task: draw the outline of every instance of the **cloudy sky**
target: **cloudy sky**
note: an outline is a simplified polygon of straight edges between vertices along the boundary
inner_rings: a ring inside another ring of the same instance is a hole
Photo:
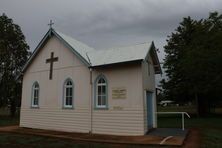
[[[213,11],[217,11],[221,12],[222,8],[222,0],[0,0],[0,14],[4,13],[14,20],[15,23],[21,26],[22,30],[32,51],[36,47],[38,43],[49,28],[47,25],[51,18],[55,23],[54,28],[83,42],[97,49],[104,49],[108,47],[112,47],[152,41],[154,41],[157,48],[159,48],[161,52],[159,54],[161,61],[164,55],[163,51],[163,47],[166,43],[165,41],[170,33],[175,30],[182,18],[188,16],[199,19],[208,16],[209,12]]]

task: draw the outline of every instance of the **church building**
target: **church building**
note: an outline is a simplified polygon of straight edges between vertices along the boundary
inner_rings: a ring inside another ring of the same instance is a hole
[[[148,131],[157,126],[156,109],[155,74],[160,74],[161,70],[155,47],[154,42],[143,43],[130,46],[120,47],[109,49],[97,50],[86,45],[68,36],[63,34],[52,28],[50,28],[38,45],[24,67],[22,75],[23,79],[21,112],[20,117],[20,127],[81,133],[103,134],[116,135],[144,135]]]

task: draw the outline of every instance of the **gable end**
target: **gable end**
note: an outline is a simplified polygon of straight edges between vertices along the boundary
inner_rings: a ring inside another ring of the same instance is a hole
[[[47,42],[53,35],[56,36],[59,40],[60,41],[69,49],[86,65],[88,67],[90,66],[89,62],[84,58],[70,45],[58,34],[53,30],[55,29],[50,28],[46,34],[45,34],[43,38],[35,49],[30,57],[24,66],[22,70],[22,73],[24,73],[30,65],[36,56],[38,54],[40,50]],[[20,74],[19,78],[21,76]]]

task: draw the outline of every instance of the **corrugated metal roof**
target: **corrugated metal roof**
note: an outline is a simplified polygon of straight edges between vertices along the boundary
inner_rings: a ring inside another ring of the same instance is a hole
[[[27,68],[31,62],[37,54],[41,47],[46,43],[48,37],[49,39],[52,33],[53,34],[57,37],[63,42],[88,66],[99,66],[118,63],[133,61],[141,60],[145,59],[151,48],[153,43],[143,43],[135,45],[122,47],[110,48],[112,49],[96,50],[88,46],[81,42],[74,39],[73,38],[66,35],[51,28],[49,30],[38,45],[29,59],[23,68],[23,73]],[[157,54],[156,57],[157,59]],[[157,61],[158,63],[158,58]]]
[[[72,38],[60,32],[53,30],[74,49],[87,61],[88,61],[91,66],[98,66],[111,64],[118,63],[133,61],[146,59],[145,58],[146,56],[149,51],[150,48],[152,43],[153,42],[149,43],[148,42],[134,45],[128,46],[119,47],[107,49],[99,50],[95,50],[95,49],[88,46],[83,43]]]
[[[151,43],[144,43],[140,44],[134,45],[131,46],[119,47],[108,49],[92,51],[87,53],[88,55],[92,66],[108,65],[109,64],[119,63],[131,61],[141,60],[145,59],[146,56],[151,46]]]
[[[89,61],[87,56],[86,53],[89,52],[95,51],[96,50],[79,41],[74,39],[73,38],[66,35],[62,33],[55,30],[54,30],[57,34],[71,46],[72,46],[73,49],[77,52],[87,61]]]

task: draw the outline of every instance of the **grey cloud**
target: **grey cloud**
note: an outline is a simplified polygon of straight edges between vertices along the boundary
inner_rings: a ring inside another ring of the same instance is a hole
[[[107,47],[131,44],[154,40],[157,47],[159,47],[161,51],[160,55],[161,59],[164,57],[163,46],[167,37],[178,25],[182,18],[189,15],[195,18],[200,18],[207,17],[209,12],[217,10],[217,11],[221,12],[222,6],[222,0],[216,0],[212,1],[208,0],[74,0],[76,1],[70,0],[22,0],[17,1],[7,0],[0,0],[0,13],[4,12],[10,17],[12,17],[15,22],[20,25],[32,50],[34,49],[48,28],[47,24],[51,18],[55,23],[55,28],[79,40],[96,48],[103,49]]]

